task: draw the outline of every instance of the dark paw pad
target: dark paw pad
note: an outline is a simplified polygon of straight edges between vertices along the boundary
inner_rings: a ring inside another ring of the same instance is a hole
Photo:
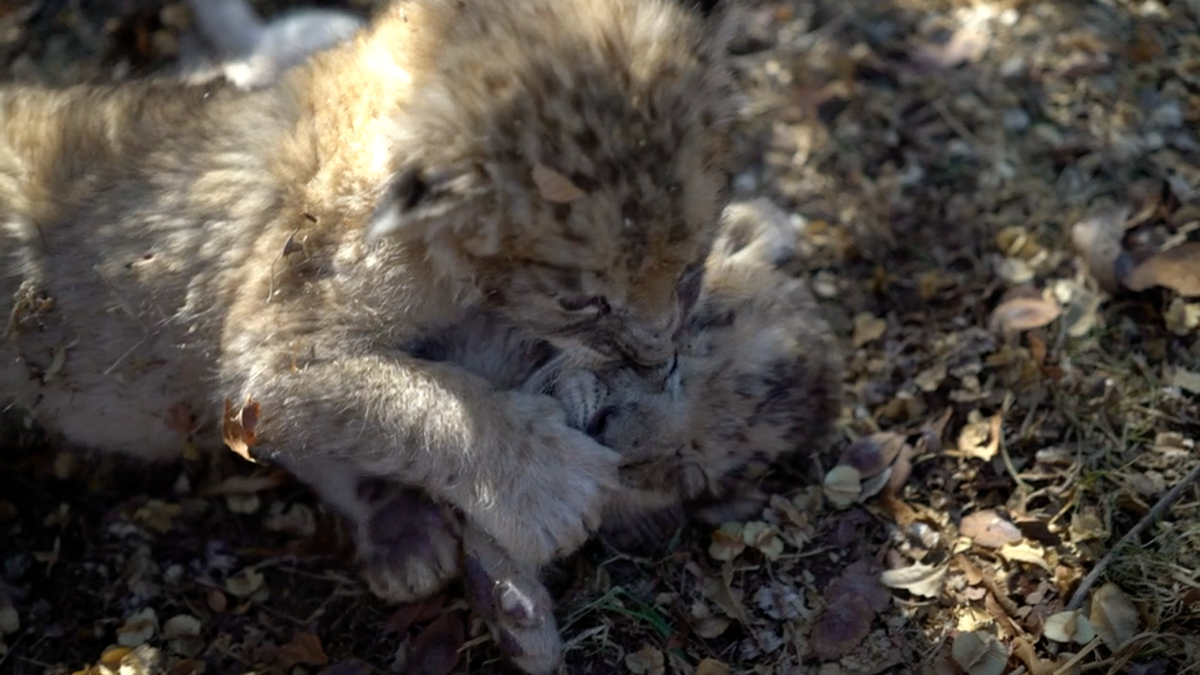
[[[449,507],[435,503],[419,490],[372,479],[362,481],[357,494],[367,507],[364,511],[367,515],[357,525],[357,540],[360,559],[364,566],[364,573],[373,593],[385,599],[398,602],[409,602],[425,598],[437,592],[459,573],[461,527],[456,516]]]

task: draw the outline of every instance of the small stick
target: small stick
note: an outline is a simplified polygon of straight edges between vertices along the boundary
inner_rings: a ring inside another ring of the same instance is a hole
[[[1186,476],[1160,499],[1141,520],[1122,537],[1083,580],[1073,595],[1066,609],[1075,610],[1080,608],[1090,590],[1116,558],[1117,553],[1154,522],[1161,518],[1165,513],[1182,495],[1186,489],[1200,477],[1200,462]]]

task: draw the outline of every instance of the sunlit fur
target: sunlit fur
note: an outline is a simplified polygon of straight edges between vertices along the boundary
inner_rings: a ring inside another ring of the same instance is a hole
[[[189,429],[196,442],[218,445],[222,404],[260,403],[254,452],[287,465],[337,506],[350,504],[345,476],[374,475],[417,486],[457,508],[514,555],[538,564],[579,545],[601,518],[605,491],[617,485],[617,455],[566,424],[562,407],[551,397],[505,392],[456,365],[414,359],[402,349],[421,337],[488,311],[567,350],[652,364],[670,358],[680,318],[682,272],[708,249],[719,207],[718,171],[732,94],[714,27],[673,0],[412,0],[387,7],[360,36],[287,73],[276,86],[253,92],[155,82],[66,89],[0,88],[0,292],[13,299],[9,335],[0,347],[0,406],[21,408],[74,444],[159,458],[177,454]],[[539,165],[569,180],[583,195],[565,204],[538,192],[532,174]],[[604,297],[599,314],[565,310],[581,293]]]

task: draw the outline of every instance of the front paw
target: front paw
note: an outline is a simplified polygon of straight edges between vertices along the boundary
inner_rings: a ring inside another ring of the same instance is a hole
[[[494,537],[518,562],[538,567],[578,549],[599,526],[608,497],[619,485],[618,473],[619,455],[566,424],[561,406],[550,397],[513,394],[509,400],[514,435],[506,441],[511,445],[501,458],[507,465],[495,473],[490,484],[480,486],[481,498],[463,506],[468,518]]]
[[[393,602],[412,602],[430,597],[459,575],[461,524],[449,506],[435,503],[421,491],[378,478],[360,479],[357,495],[364,508],[356,510],[363,515],[355,520],[355,539],[364,577],[374,595]]]
[[[538,578],[536,570],[519,565],[486,533],[468,525],[463,536],[465,584],[471,604],[484,620],[498,646],[513,663],[524,672],[536,675],[555,671],[561,658],[562,647],[549,594]]]

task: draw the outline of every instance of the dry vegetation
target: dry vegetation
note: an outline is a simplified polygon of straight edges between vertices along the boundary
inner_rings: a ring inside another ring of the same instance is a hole
[[[1200,5],[1175,0],[1068,2],[909,0],[770,0],[753,3],[734,50],[749,102],[736,139],[735,191],[766,196],[806,221],[803,269],[845,341],[848,364],[842,438],[832,452],[780,470],[772,503],[757,521],[709,531],[685,530],[656,557],[622,557],[596,544],[552,573],[572,673],[1076,673],[1200,673],[1200,462],[1200,252]],[[155,660],[172,673],[494,672],[497,654],[456,590],[419,607],[388,607],[370,597],[355,576],[338,524],[289,478],[225,457],[147,472],[71,455],[10,423],[0,464],[0,576],[10,582],[13,607],[0,607],[0,673],[156,672]],[[181,23],[181,9],[141,0],[10,2],[0,2],[0,48],[12,78],[60,82],[125,76],[168,65]]]

